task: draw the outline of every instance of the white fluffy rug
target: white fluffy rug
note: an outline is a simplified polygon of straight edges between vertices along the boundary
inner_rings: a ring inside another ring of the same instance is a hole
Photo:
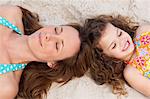
[[[81,23],[85,20],[84,19],[102,14],[106,14],[113,13],[118,14],[127,15],[134,18],[137,21],[142,23],[145,22],[149,22],[150,18],[150,1],[148,0],[0,0],[0,4],[5,4],[20,5],[30,10],[38,13],[40,17],[41,23],[44,25],[54,24],[55,25],[64,24],[72,22],[76,22]],[[117,99],[117,96],[113,95],[109,87],[104,85],[103,86],[99,86],[94,83],[86,74],[85,76],[81,78],[75,79],[71,81],[65,85],[61,87],[60,88],[58,84],[54,83],[48,95],[48,99]],[[127,86],[128,93],[129,93],[127,97],[122,97],[122,99],[148,99],[142,95],[134,90],[134,89],[130,88]]]

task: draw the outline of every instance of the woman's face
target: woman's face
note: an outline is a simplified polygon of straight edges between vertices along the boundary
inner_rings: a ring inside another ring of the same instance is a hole
[[[134,44],[131,37],[130,37],[128,33],[116,27],[109,23],[106,26],[105,30],[102,33],[102,35],[99,41],[99,45],[98,46],[102,48],[105,54],[111,57],[117,58],[118,59],[127,60],[132,56],[134,49]]]
[[[53,26],[49,26],[40,29],[31,35],[29,36],[28,40],[28,44],[30,49],[32,53],[39,61],[44,62],[58,61],[61,60],[68,58],[72,56],[78,52],[80,48],[80,43],[79,32],[77,30],[70,26],[59,26],[57,27]]]

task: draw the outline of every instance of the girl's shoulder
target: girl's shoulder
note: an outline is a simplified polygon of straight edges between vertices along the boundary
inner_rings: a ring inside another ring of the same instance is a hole
[[[135,89],[143,94],[147,96],[150,96],[150,90],[149,92],[150,86],[149,87],[150,80],[145,77],[142,75],[140,73],[135,67],[128,65],[127,65],[124,70],[124,77],[125,79],[128,83],[130,85]]]
[[[137,28],[135,36],[136,35],[137,37],[137,35],[141,35],[141,34],[146,32],[150,32],[150,24],[144,24],[146,25],[141,25]]]
[[[127,82],[131,82],[132,80],[132,78],[134,78],[138,77],[138,75],[141,75],[140,71],[137,70],[139,69],[136,69],[133,65],[132,67],[129,63],[125,68],[123,72],[124,77]],[[138,79],[139,78],[137,78],[137,79]]]
[[[129,74],[140,73],[134,66],[130,66],[133,64],[127,64],[126,67],[125,67],[123,72],[124,76]]]
[[[136,48],[137,46],[139,50],[139,48],[144,48],[148,46],[149,46],[150,40],[149,41],[150,37],[150,24],[148,25],[149,24],[145,25],[139,26],[137,30],[136,31],[135,36],[133,40],[134,40],[135,45],[137,45]],[[148,48],[149,50],[149,47]]]

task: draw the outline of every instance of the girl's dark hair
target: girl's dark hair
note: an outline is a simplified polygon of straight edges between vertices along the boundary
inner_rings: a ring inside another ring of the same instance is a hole
[[[26,99],[41,99],[47,95],[47,91],[50,89],[52,82],[56,82],[65,84],[67,82],[75,77],[79,77],[83,76],[88,69],[89,68],[87,64],[89,63],[89,58],[85,58],[89,53],[90,52],[88,47],[90,47],[85,43],[84,42],[84,38],[81,29],[82,28],[80,25],[76,24],[72,24],[68,25],[71,26],[78,30],[79,32],[79,36],[82,43],[81,44],[79,53],[78,53],[72,57],[59,61],[57,63],[55,68],[49,68],[46,63],[36,62],[30,62],[23,71],[20,82],[19,86],[19,90],[18,97],[22,97]],[[24,27],[25,35],[29,35],[33,33],[37,30],[43,27],[39,24],[39,19],[37,14],[32,13],[29,11],[21,7],[20,7],[22,11],[23,15],[22,19]]]
[[[89,19],[86,20],[84,26],[84,30],[86,33],[86,35],[90,43],[89,43],[91,47],[92,52],[92,61],[90,69],[90,73],[92,78],[97,84],[101,85],[105,83],[112,85],[113,91],[115,93],[120,94],[118,95],[123,95],[127,93],[125,90],[124,85],[125,80],[123,76],[123,72],[126,64],[121,60],[110,57],[104,54],[102,49],[99,47],[98,46],[98,42],[101,37],[102,33],[105,29],[107,24],[110,23],[116,27],[117,27],[127,32],[133,39],[134,35],[134,34],[138,26],[138,24],[132,21],[131,20],[129,17],[124,17],[120,15],[115,16],[107,15],[101,15],[97,17]]]

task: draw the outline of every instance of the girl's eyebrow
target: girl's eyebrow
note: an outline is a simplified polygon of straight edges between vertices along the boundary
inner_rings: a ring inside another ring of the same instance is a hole
[[[116,33],[118,34],[119,29],[116,27]],[[110,46],[107,48],[109,49],[114,42],[111,42]]]
[[[116,32],[118,36],[118,32],[119,30],[116,26],[117,31],[116,29],[117,32]]]
[[[110,46],[107,48],[109,49],[114,42],[111,42]]]

